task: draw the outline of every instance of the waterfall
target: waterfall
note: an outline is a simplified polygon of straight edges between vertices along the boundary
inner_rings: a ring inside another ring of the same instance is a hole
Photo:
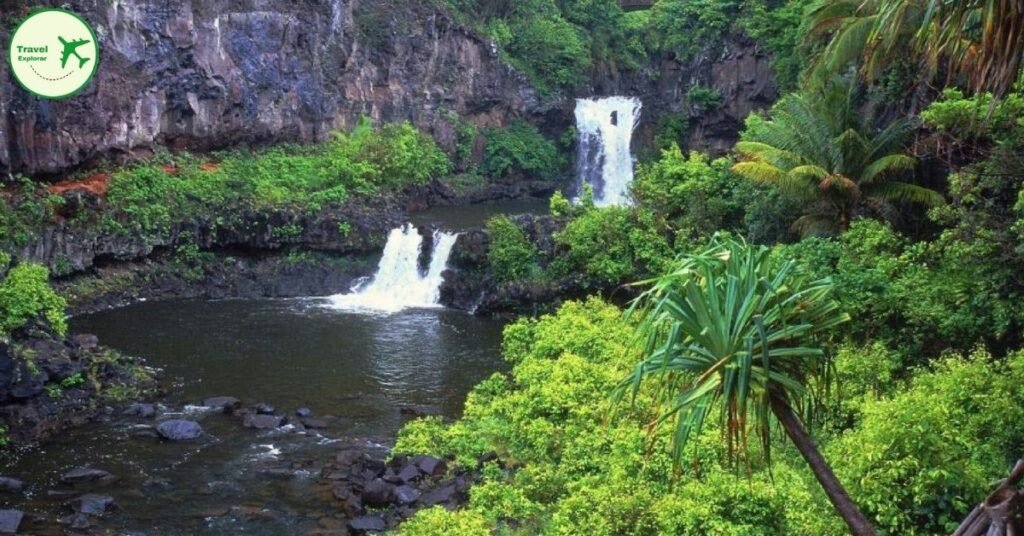
[[[593,188],[595,203],[599,206],[624,205],[629,203],[629,189],[633,179],[634,161],[630,148],[633,133],[639,122],[642,105],[639,99],[632,97],[610,97],[598,99],[578,99],[575,112],[579,141],[579,147],[577,168],[580,191],[585,183]]]
[[[428,266],[424,272],[420,270],[420,259],[424,251],[425,239],[413,225],[407,224],[391,231],[375,276],[369,282],[354,286],[350,294],[335,295],[329,298],[329,307],[350,310],[368,310],[388,312],[397,312],[407,308],[426,308],[438,306],[440,287],[443,280],[442,276],[458,235],[440,230],[434,231]]]

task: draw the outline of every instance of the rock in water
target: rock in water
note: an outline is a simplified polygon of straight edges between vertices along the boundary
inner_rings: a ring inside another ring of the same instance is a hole
[[[24,482],[13,478],[0,476],[0,492],[16,493],[22,491],[24,488]]]
[[[170,420],[159,423],[157,430],[162,438],[172,441],[184,441],[197,439],[204,434],[202,427],[196,421],[178,420]]]
[[[113,497],[106,495],[90,494],[86,494],[72,501],[75,510],[83,514],[101,517],[115,508],[115,502]]]
[[[237,398],[226,396],[219,396],[205,399],[202,403],[203,406],[222,410],[226,413],[231,413],[240,407],[241,403]]]
[[[146,419],[153,418],[156,416],[157,411],[154,404],[140,403],[132,403],[123,413],[124,415],[131,416],[135,416]]]
[[[364,534],[378,532],[384,532],[387,528],[384,519],[378,516],[363,516],[352,519],[348,524],[349,529],[357,534]]]
[[[261,430],[276,429],[283,425],[284,421],[283,417],[271,415],[256,415],[250,414],[245,416],[244,425],[247,428],[252,428]]]
[[[255,407],[257,413],[263,415],[271,415],[275,414],[276,410],[274,407],[266,403],[258,403]]]
[[[23,512],[19,510],[8,509],[6,510],[0,510],[0,534],[16,534],[24,516]]]
[[[82,467],[70,471],[62,476],[61,482],[71,484],[83,482],[97,481],[101,480],[108,481],[115,479],[114,475],[105,470],[86,467]]]
[[[295,413],[297,417],[303,418],[307,418],[312,416],[312,411],[308,408],[303,407],[296,410]]]

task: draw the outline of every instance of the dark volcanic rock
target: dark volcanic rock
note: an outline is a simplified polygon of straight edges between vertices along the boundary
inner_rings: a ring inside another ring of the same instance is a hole
[[[275,429],[281,427],[284,423],[285,419],[281,416],[254,414],[249,414],[245,416],[244,425],[247,428],[252,428],[262,430]]]
[[[25,486],[24,482],[20,480],[8,477],[4,477],[0,476],[0,492],[15,493],[22,491]]]
[[[260,403],[255,406],[256,413],[262,415],[273,415],[276,413],[276,409],[272,406],[268,404],[264,403]]]
[[[301,422],[305,427],[313,429],[322,429],[326,428],[330,425],[330,421],[326,418],[320,417],[306,417],[301,419]]]
[[[447,470],[447,465],[445,461],[431,456],[422,456],[414,459],[414,462],[421,471],[427,475],[433,477],[437,477],[443,475]]]
[[[351,520],[348,524],[348,528],[357,534],[364,534],[378,532],[384,532],[387,528],[385,521],[381,516],[362,516]]]
[[[403,485],[395,488],[394,493],[396,502],[401,505],[408,505],[414,503],[420,497],[421,493],[417,489],[407,485]]]
[[[444,487],[432,490],[423,494],[420,498],[420,501],[423,505],[428,507],[440,504],[452,503],[456,496],[457,491],[455,485],[449,485]]]
[[[221,396],[217,397],[213,397],[203,400],[202,405],[206,407],[223,410],[226,413],[232,413],[241,406],[240,401],[236,398],[228,396]]]
[[[92,334],[77,334],[73,336],[74,343],[82,350],[90,351],[96,349],[99,344],[99,340],[97,336]]]
[[[271,0],[252,4],[226,0],[185,3],[168,10],[166,2],[135,0],[129,9],[110,9],[107,0],[76,1],[74,10],[90,22],[102,38],[103,64],[94,81],[71,101],[39,101],[6,76],[0,87],[0,173],[54,173],[107,156],[124,160],[125,156],[150,154],[158,143],[180,148],[207,149],[242,143],[324,140],[334,129],[352,128],[363,115],[382,123],[412,119],[417,126],[432,133],[445,147],[454,148],[458,132],[449,115],[453,112],[485,126],[504,123],[507,118],[545,111],[524,77],[503,63],[490,41],[460,27],[442,10],[428,2],[407,2],[400,8],[388,2],[324,2],[320,0]],[[7,42],[11,24],[0,29],[0,41]]]
[[[408,483],[415,481],[421,478],[422,474],[419,469],[413,464],[409,464],[401,470],[398,474],[398,478],[402,481]]]
[[[61,482],[71,484],[84,482],[103,481],[111,481],[115,479],[114,475],[107,471],[100,469],[85,467],[77,468],[66,473],[61,478]]]
[[[185,420],[169,420],[160,423],[157,427],[157,432],[165,439],[172,441],[184,441],[197,439],[203,435],[203,429],[197,422]]]
[[[115,502],[112,496],[93,494],[86,494],[72,501],[74,508],[80,513],[95,516],[102,516],[111,511],[115,508]]]
[[[10,353],[8,345],[0,340],[0,402],[4,402],[10,398],[10,388],[15,376],[16,364]]]
[[[42,371],[35,373],[28,367],[26,363],[20,363],[10,388],[10,394],[13,398],[22,400],[37,397],[43,393],[45,383],[50,380],[46,372]]]
[[[24,513],[20,510],[8,509],[0,509],[0,534],[17,534],[20,526],[24,517]]]
[[[155,418],[157,411],[155,404],[143,403],[133,403],[124,410],[123,414],[129,416],[134,416],[146,419]]]
[[[370,482],[364,489],[361,495],[363,503],[371,507],[378,508],[388,506],[394,499],[394,487],[383,480],[378,478]]]

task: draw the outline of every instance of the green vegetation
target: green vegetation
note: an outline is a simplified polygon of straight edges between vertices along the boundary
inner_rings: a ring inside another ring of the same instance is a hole
[[[943,203],[942,195],[937,192],[899,179],[912,175],[917,161],[903,152],[912,124],[909,120],[896,120],[875,134],[873,118],[860,111],[854,98],[855,85],[839,82],[785,97],[773,107],[770,120],[751,115],[741,142],[735,147],[744,160],[734,166],[734,171],[753,180],[777,187],[782,193],[808,205],[807,213],[794,224],[805,235],[832,234],[844,231],[861,210],[869,208],[882,215],[893,212],[892,203],[912,202],[935,206]]]
[[[724,38],[732,33],[745,33],[757,40],[775,55],[773,65],[784,88],[794,85],[799,72],[808,61],[800,45],[802,37],[800,19],[809,0],[768,1],[754,0],[659,0],[650,10],[624,14],[617,0],[524,0],[495,2],[488,0],[440,0],[447,4],[457,19],[487,36],[497,44],[504,59],[526,75],[543,95],[584,86],[594,72],[614,74],[640,70],[655,58],[672,57],[682,63],[688,63],[703,54],[713,55],[720,51]]]
[[[241,150],[217,155],[210,161],[186,154],[164,155],[156,160],[114,173],[107,196],[110,209],[103,223],[112,230],[146,235],[167,233],[173,223],[201,215],[262,208],[296,208],[315,212],[323,205],[344,203],[353,197],[382,193],[424,183],[447,174],[452,169],[448,158],[429,137],[407,123],[387,125],[377,129],[364,120],[352,133],[337,133],[327,143],[305,146],[291,145],[256,151]]]
[[[65,315],[66,302],[49,287],[49,272],[45,267],[31,264],[19,264],[8,271],[0,286],[0,337],[25,326],[30,321],[40,318],[45,319],[57,333],[64,334],[67,330]]]
[[[485,155],[481,170],[490,177],[499,178],[511,176],[519,176],[536,179],[551,179],[565,167],[565,162],[554,143],[548,140],[532,125],[523,121],[515,121],[504,128],[487,129],[484,135],[486,139]]]
[[[709,250],[684,257],[667,274],[650,283],[651,288],[635,301],[631,312],[642,317],[640,331],[647,340],[643,358],[629,377],[621,383],[616,396],[621,397],[629,390],[636,399],[643,382],[655,379],[672,388],[661,391],[660,403],[667,411],[659,422],[675,419],[673,456],[677,464],[682,463],[687,442],[703,430],[709,417],[719,416],[729,457],[749,457],[750,434],[754,434],[766,459],[770,460],[772,423],[776,419],[805,460],[854,535],[873,535],[873,530],[836,477],[810,437],[794,407],[807,407],[809,399],[820,403],[823,391],[827,393],[829,368],[823,351],[809,344],[851,319],[832,297],[832,282],[828,279],[813,281],[800,277],[792,260],[773,267],[767,247],[753,247],[732,240],[716,241]]]
[[[500,215],[488,220],[487,229],[491,241],[488,251],[488,261],[490,272],[501,282],[530,279],[536,276],[540,269],[537,263],[538,252],[528,239],[521,228],[506,216]]]

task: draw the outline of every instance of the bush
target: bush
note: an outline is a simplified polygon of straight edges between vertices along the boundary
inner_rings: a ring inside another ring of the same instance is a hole
[[[49,271],[43,266],[32,264],[20,264],[10,270],[0,287],[0,335],[4,335],[24,326],[29,322],[37,318],[44,318],[61,336],[67,332],[66,313],[66,301],[55,293],[49,285]]]
[[[552,179],[563,167],[563,161],[554,143],[547,139],[532,125],[523,121],[514,121],[506,127],[487,129],[485,133],[486,142],[484,159],[482,170],[486,175],[497,178],[521,175],[532,178]]]
[[[556,314],[534,319],[521,319],[505,328],[503,355],[514,366],[510,375],[497,374],[478,385],[468,397],[463,417],[449,426],[434,417],[407,424],[400,434],[397,452],[427,452],[452,457],[460,464],[475,468],[483,455],[496,452],[498,459],[483,466],[480,479],[470,491],[469,513],[492,524],[493,533],[627,535],[691,534],[843,534],[833,528],[834,515],[809,473],[800,473],[779,462],[773,480],[762,467],[752,465],[753,477],[731,473],[720,431],[713,425],[686,447],[695,461],[693,470],[676,473],[668,450],[671,432],[660,428],[653,436],[646,426],[661,412],[649,387],[643,388],[633,407],[614,404],[607,394],[639,360],[635,327],[617,308],[594,298],[584,302],[568,302]],[[438,514],[420,514],[411,522],[424,523]]]
[[[966,515],[991,489],[993,482],[1003,477],[1020,454],[1019,446],[1024,439],[1024,426],[1018,417],[1024,394],[1019,387],[1024,379],[1024,353],[1017,353],[1002,363],[989,363],[990,355],[977,350],[969,358],[951,358],[936,363],[931,371],[918,375],[906,389],[889,398],[865,401],[862,423],[827,448],[828,459],[843,461],[835,466],[840,479],[849,485],[851,494],[882,529],[893,534],[925,534],[950,533]]]
[[[350,133],[337,133],[327,142],[316,145],[286,145],[258,151],[237,150],[219,154],[212,160],[204,160],[188,154],[161,155],[153,161],[114,173],[107,197],[110,210],[105,224],[113,231],[165,235],[174,223],[200,215],[217,214],[221,222],[225,209],[274,208],[294,207],[317,212],[322,205],[344,203],[353,195],[368,195],[423,184],[448,173],[452,167],[445,153],[426,135],[407,123],[390,124],[376,130],[368,120],[364,120]]]
[[[500,281],[504,282],[521,280],[533,278],[540,275],[540,269],[537,263],[537,251],[520,227],[505,215],[500,215],[490,219],[487,224],[487,229],[490,239],[490,246],[488,250],[488,265],[491,273]]]
[[[554,274],[561,277],[573,276],[580,277],[585,284],[596,287],[606,287],[636,280],[663,267],[665,262],[672,257],[672,250],[667,240],[655,230],[656,226],[651,213],[642,211],[635,214],[622,206],[588,210],[571,221],[555,238],[556,242],[565,251],[550,265]]]
[[[396,533],[400,536],[435,536],[439,535],[454,536],[491,536],[491,525],[484,517],[473,511],[449,511],[440,506],[418,512],[413,518],[404,523]]]

